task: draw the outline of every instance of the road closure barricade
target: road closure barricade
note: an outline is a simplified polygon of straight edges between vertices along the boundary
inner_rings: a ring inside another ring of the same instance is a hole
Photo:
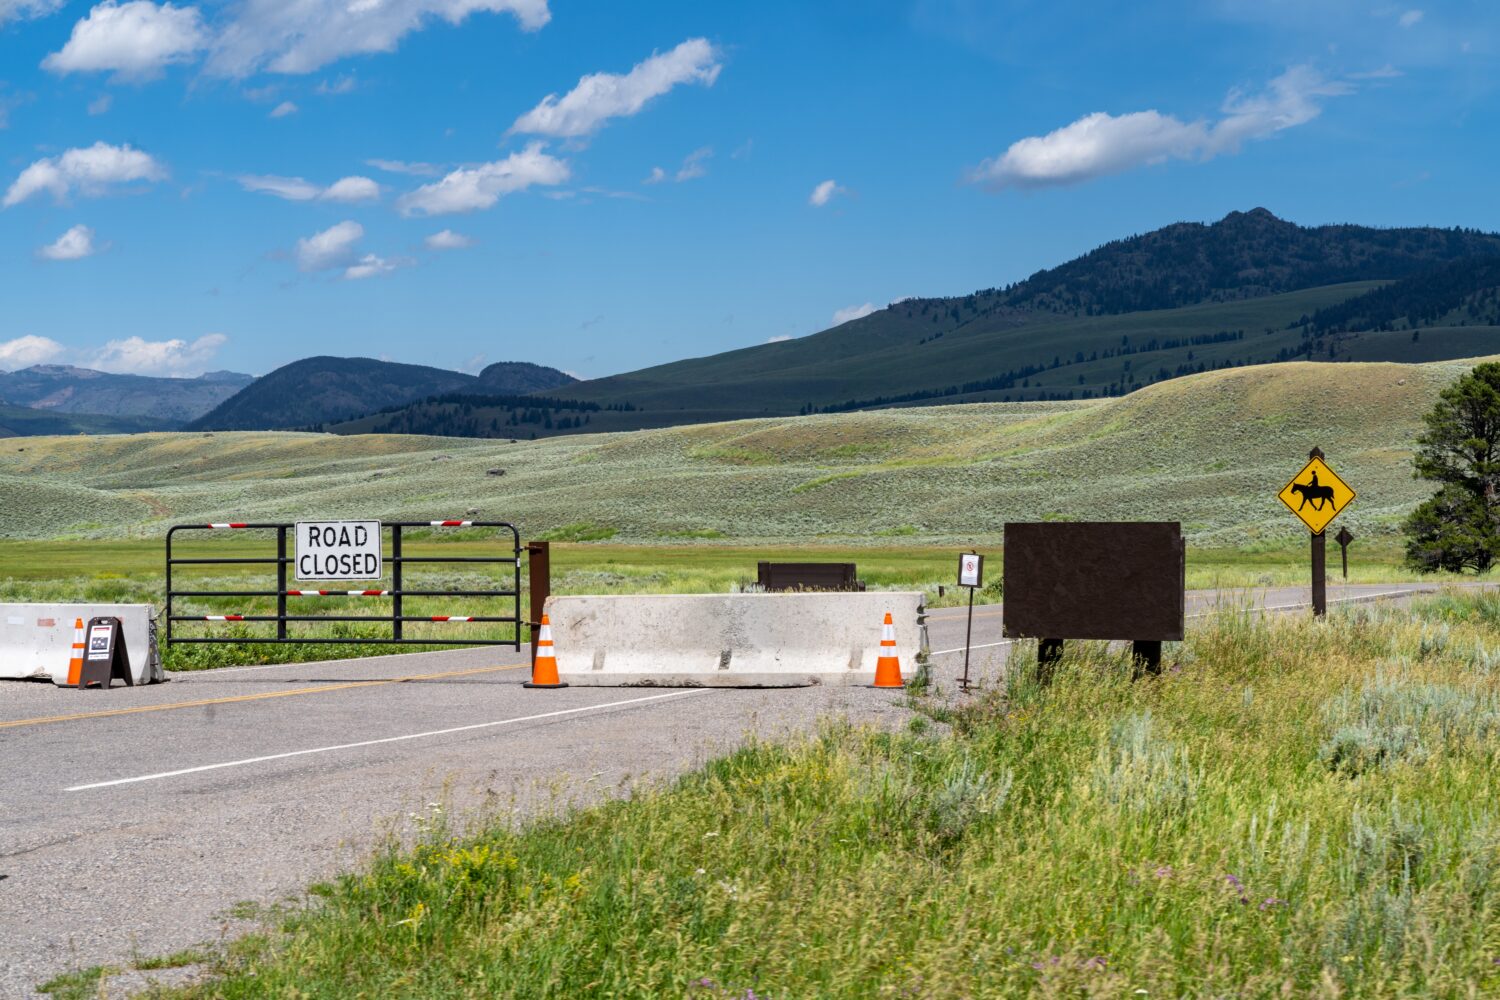
[[[915,671],[918,655],[927,653],[924,595],[919,592],[690,595],[552,596],[546,602],[561,683],[582,686],[782,687],[821,685],[873,685],[879,656],[893,650],[903,670]],[[888,612],[894,624],[896,646],[881,647],[883,627]]]
[[[68,685],[78,621],[87,622],[96,617],[111,616],[120,619],[133,684],[149,684],[165,680],[157,645],[155,609],[149,605],[109,604],[0,604],[0,679],[46,679],[60,686]]]

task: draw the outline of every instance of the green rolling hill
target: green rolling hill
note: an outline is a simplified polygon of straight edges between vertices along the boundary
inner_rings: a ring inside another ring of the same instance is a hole
[[[1360,495],[1340,521],[1362,538],[1386,534],[1432,489],[1409,475],[1412,443],[1438,391],[1474,363],[1457,361],[1417,365],[1285,363],[1213,372],[1171,380],[1119,398],[923,407],[738,421],[619,434],[586,434],[515,443],[404,435],[357,436],[272,432],[38,438],[0,446],[0,538],[160,536],[171,523],[321,517],[435,518],[478,511],[487,518],[515,521],[529,538],[568,526],[589,525],[591,536],[645,542],[700,537],[737,541],[970,543],[997,539],[1006,519],[1179,519],[1196,545],[1241,545],[1297,538],[1300,527],[1275,497],[1315,444]]]

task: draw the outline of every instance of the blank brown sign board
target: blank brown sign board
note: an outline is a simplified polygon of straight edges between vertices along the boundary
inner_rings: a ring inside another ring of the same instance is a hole
[[[1185,544],[1178,522],[1048,522],[1005,524],[1003,562],[1003,624],[1006,637],[1156,641],[1181,641],[1185,633]]]

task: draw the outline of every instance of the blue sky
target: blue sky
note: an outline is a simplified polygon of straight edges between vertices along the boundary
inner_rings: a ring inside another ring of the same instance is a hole
[[[1119,236],[1262,205],[1293,221],[1500,228],[1495,176],[1500,130],[1495,84],[1500,8],[1490,2],[1400,3],[1291,0],[1078,3],[947,0],[630,4],[560,0],[205,0],[175,3],[0,0],[0,369],[45,361],[177,376],[223,368],[258,373],[310,354],[360,355],[470,370],[497,360],[530,360],[591,377],[810,333],[906,295],[960,294],[1013,281]]]

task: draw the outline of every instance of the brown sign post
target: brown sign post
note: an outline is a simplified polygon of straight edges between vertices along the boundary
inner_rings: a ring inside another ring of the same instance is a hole
[[[1322,449],[1315,447],[1310,451],[1308,464],[1277,494],[1280,500],[1307,526],[1311,534],[1311,598],[1314,616],[1326,616],[1326,527],[1355,497],[1355,491],[1340,479],[1326,463]]]
[[[1132,640],[1137,671],[1160,672],[1162,641],[1182,641],[1185,633],[1185,542],[1178,522],[1049,522],[1045,523],[1007,523],[1004,527],[1003,582],[1003,623],[1005,636],[1038,638],[1038,660],[1044,672],[1060,657],[1065,639]]]
[[[547,598],[551,596],[550,585],[550,541],[538,541],[527,543],[530,612],[528,623],[530,627],[530,651],[531,665],[535,666],[542,616]]]
[[[1341,549],[1342,561],[1342,573],[1344,581],[1347,583],[1348,575],[1348,546],[1355,538],[1345,525],[1335,538]]]

